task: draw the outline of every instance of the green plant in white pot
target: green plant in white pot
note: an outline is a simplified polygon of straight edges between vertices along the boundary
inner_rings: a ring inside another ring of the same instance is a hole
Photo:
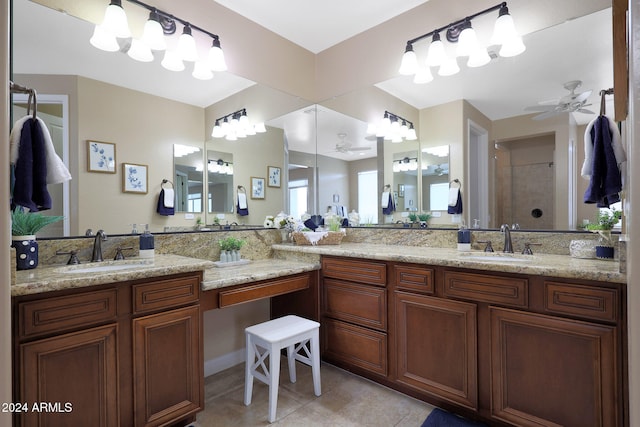
[[[36,240],[36,233],[46,226],[64,219],[62,216],[46,216],[39,213],[26,212],[21,208],[17,208],[11,212],[12,236],[12,245],[16,250],[16,266],[18,270],[23,270],[36,268],[38,264],[38,246]]]
[[[614,245],[611,234],[611,231],[620,220],[623,212],[613,209],[609,211],[603,210],[598,213],[597,222],[588,224],[585,227],[586,230],[599,234],[599,241],[596,247],[596,256],[599,258],[604,258],[608,259],[613,258],[614,249]]]

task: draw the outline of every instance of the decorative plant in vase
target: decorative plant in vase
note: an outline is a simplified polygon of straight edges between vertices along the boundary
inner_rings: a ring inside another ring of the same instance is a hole
[[[609,211],[605,210],[601,210],[598,215],[596,223],[586,224],[585,229],[599,234],[599,241],[596,247],[596,256],[599,258],[604,258],[609,259],[614,257],[614,245],[611,234],[611,231],[620,220],[623,212],[613,209]]]
[[[227,238],[219,240],[219,245],[221,250],[220,257],[220,262],[229,262],[240,261],[240,256],[239,252],[242,247],[246,243],[245,240],[233,237],[227,237]]]
[[[12,236],[12,245],[16,250],[16,266],[18,270],[23,270],[36,268],[38,264],[38,245],[36,241],[36,233],[46,226],[64,219],[62,216],[45,216],[41,214],[28,212],[19,207],[11,212]]]
[[[421,228],[425,228],[428,227],[428,221],[430,220],[431,216],[430,214],[422,213],[420,214],[418,214],[418,220],[419,218]]]

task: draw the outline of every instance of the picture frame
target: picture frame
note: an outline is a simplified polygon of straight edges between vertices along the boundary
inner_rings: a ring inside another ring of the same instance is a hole
[[[129,163],[122,163],[122,192],[128,193],[147,194],[148,190],[148,165]]]
[[[405,195],[405,185],[403,184],[398,184],[398,189],[397,196],[403,198]]]
[[[251,177],[251,199],[265,199],[265,178],[257,177]]]
[[[116,174],[116,144],[114,143],[91,140],[87,140],[87,171],[90,172]]]
[[[267,184],[269,187],[273,187],[280,188],[281,186],[281,167],[269,166],[267,168]]]

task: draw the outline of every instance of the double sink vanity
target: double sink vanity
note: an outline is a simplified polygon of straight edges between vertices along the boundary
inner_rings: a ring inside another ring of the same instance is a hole
[[[35,270],[19,271],[12,292],[15,402],[59,402],[73,411],[42,414],[30,411],[16,414],[16,425],[69,425],[183,425],[191,421],[204,406],[203,312],[270,297],[272,318],[293,313],[320,321],[323,360],[435,405],[495,425],[628,426],[626,386],[626,275],[618,273],[617,262],[577,259],[555,254],[529,255],[457,251],[450,247],[407,246],[363,241],[350,229],[344,243],[334,246],[299,246],[269,241],[268,257],[254,257],[249,264],[223,268],[214,267],[213,262],[189,256],[160,253],[151,260],[133,259],[75,266],[42,266]]]

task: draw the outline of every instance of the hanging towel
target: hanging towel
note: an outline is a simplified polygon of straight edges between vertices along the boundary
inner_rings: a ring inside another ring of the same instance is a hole
[[[33,117],[29,116],[18,121],[12,130],[10,138],[12,161],[15,157],[14,168],[15,179],[14,184],[14,190],[11,202],[12,208],[19,205],[27,208],[33,212],[50,209],[52,205],[51,198],[47,189],[47,165],[45,139],[41,127]]]
[[[249,214],[246,195],[244,188],[244,187],[240,186],[238,187],[237,196],[237,214],[241,216],[246,216]]]
[[[462,214],[463,210],[462,202],[461,189],[460,187],[451,187],[450,185],[449,191],[448,206],[447,210],[448,214]]]
[[[592,166],[589,185],[584,195],[584,203],[591,204],[595,203],[599,207],[609,207],[609,205],[620,201],[619,193],[622,189],[622,179],[616,156],[612,142],[613,137],[609,119],[605,116],[599,116],[595,121],[589,133],[589,137],[593,143],[592,158]]]
[[[607,117],[609,124],[609,128],[611,136],[611,143],[616,160],[617,166],[621,173],[621,178],[622,188],[625,188],[625,175],[626,167],[623,165],[626,161],[626,154],[621,142],[621,136],[617,125],[615,121]],[[591,137],[591,132],[598,117],[589,123],[585,129],[584,140],[585,157],[581,172],[581,176],[589,181],[593,172],[593,140]]]
[[[157,213],[166,216],[170,216],[175,214],[174,201],[174,189],[166,189],[162,188],[159,195],[158,199],[157,208]]]
[[[395,204],[393,199],[393,195],[390,191],[386,191],[382,193],[381,200],[382,211],[384,215],[391,215],[395,210]]]

